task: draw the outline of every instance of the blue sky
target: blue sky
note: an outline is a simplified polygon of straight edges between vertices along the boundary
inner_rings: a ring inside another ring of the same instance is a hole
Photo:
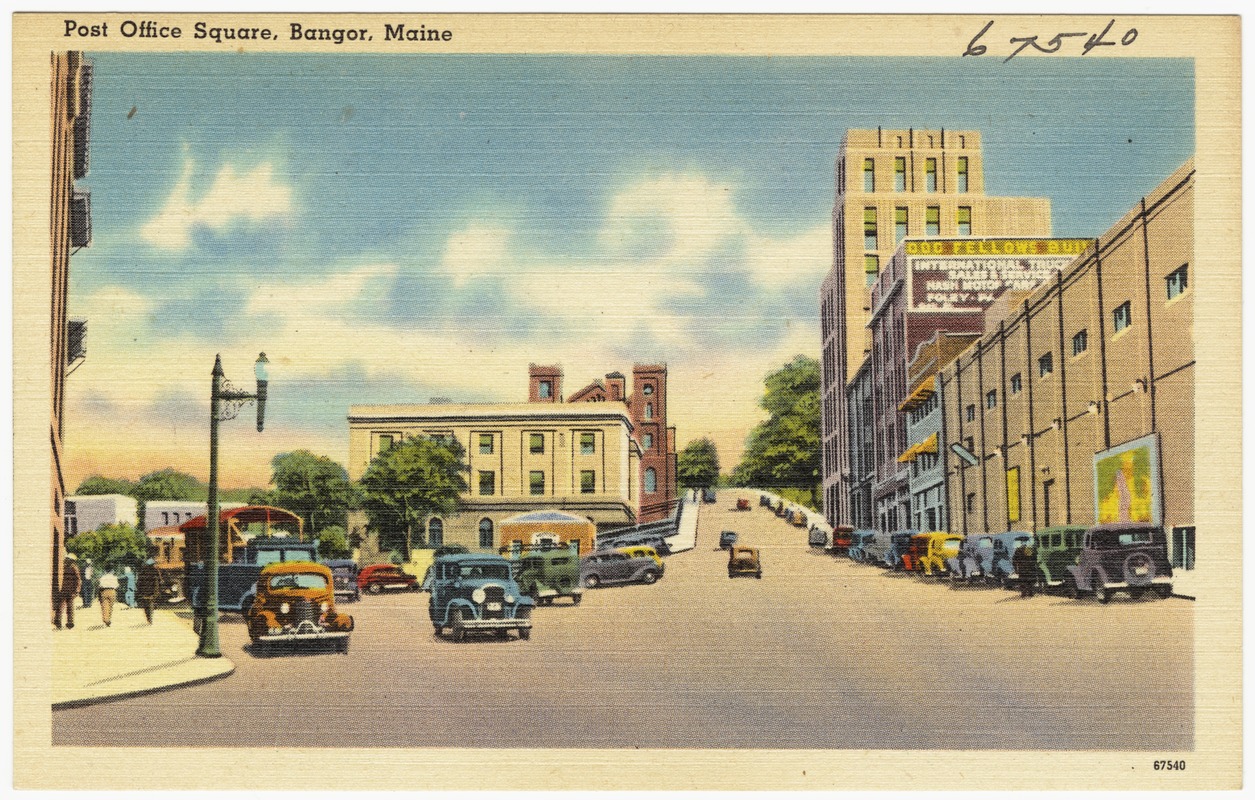
[[[204,473],[208,371],[220,351],[229,377],[246,386],[259,349],[274,361],[267,432],[236,422],[224,436],[224,485],[265,483],[270,455],[301,446],[345,460],[348,405],[361,403],[518,400],[525,396],[527,363],[563,363],[568,390],[634,362],[667,361],[679,443],[710,434],[730,469],[757,418],[762,376],[799,352],[818,355],[817,289],[830,263],[834,157],[847,127],[977,128],[983,135],[987,194],[1051,197],[1056,236],[1097,236],[1193,153],[1193,70],[1191,61],[1123,59],[941,59],[520,56],[137,55],[96,53],[90,186],[95,239],[72,262],[71,314],[89,318],[89,359],[69,380],[70,483],[95,472],[133,477],[164,465]]]

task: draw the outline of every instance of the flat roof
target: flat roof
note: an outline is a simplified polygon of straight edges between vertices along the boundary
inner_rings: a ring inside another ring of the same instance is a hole
[[[632,427],[626,403],[608,401],[593,403],[530,403],[357,405],[349,407],[348,420],[350,424],[390,422],[395,423],[450,423],[459,422],[556,419],[565,420],[612,420]]]

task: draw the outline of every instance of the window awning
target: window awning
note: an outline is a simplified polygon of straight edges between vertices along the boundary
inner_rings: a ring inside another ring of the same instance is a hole
[[[909,447],[902,454],[898,456],[897,461],[900,463],[912,462],[918,454],[919,445],[917,444]]]
[[[930,375],[918,386],[898,408],[899,411],[910,411],[930,398],[935,394],[935,387],[936,375]]]
[[[938,433],[934,433],[922,442],[915,446],[916,454],[930,453],[934,454],[938,452]]]

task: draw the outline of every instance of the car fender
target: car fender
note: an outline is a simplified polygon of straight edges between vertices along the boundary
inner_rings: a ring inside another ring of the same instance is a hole
[[[1088,578],[1090,571],[1086,570],[1082,571],[1080,567],[1075,565],[1069,565],[1067,569],[1074,582],[1078,589],[1087,590],[1091,587]]]
[[[454,607],[463,609],[470,618],[477,619],[479,616],[473,604],[464,598],[453,598],[448,604],[445,610],[444,617],[444,624],[449,624],[448,620]]]

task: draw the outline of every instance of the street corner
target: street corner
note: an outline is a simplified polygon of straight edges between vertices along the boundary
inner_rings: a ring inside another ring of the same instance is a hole
[[[199,640],[189,624],[173,609],[158,609],[150,625],[142,609],[121,606],[114,610],[110,625],[103,624],[98,605],[76,612],[75,627],[54,631],[52,705],[54,710],[98,703],[183,687],[228,676],[234,672],[235,664],[226,658],[202,658],[195,655]]]

